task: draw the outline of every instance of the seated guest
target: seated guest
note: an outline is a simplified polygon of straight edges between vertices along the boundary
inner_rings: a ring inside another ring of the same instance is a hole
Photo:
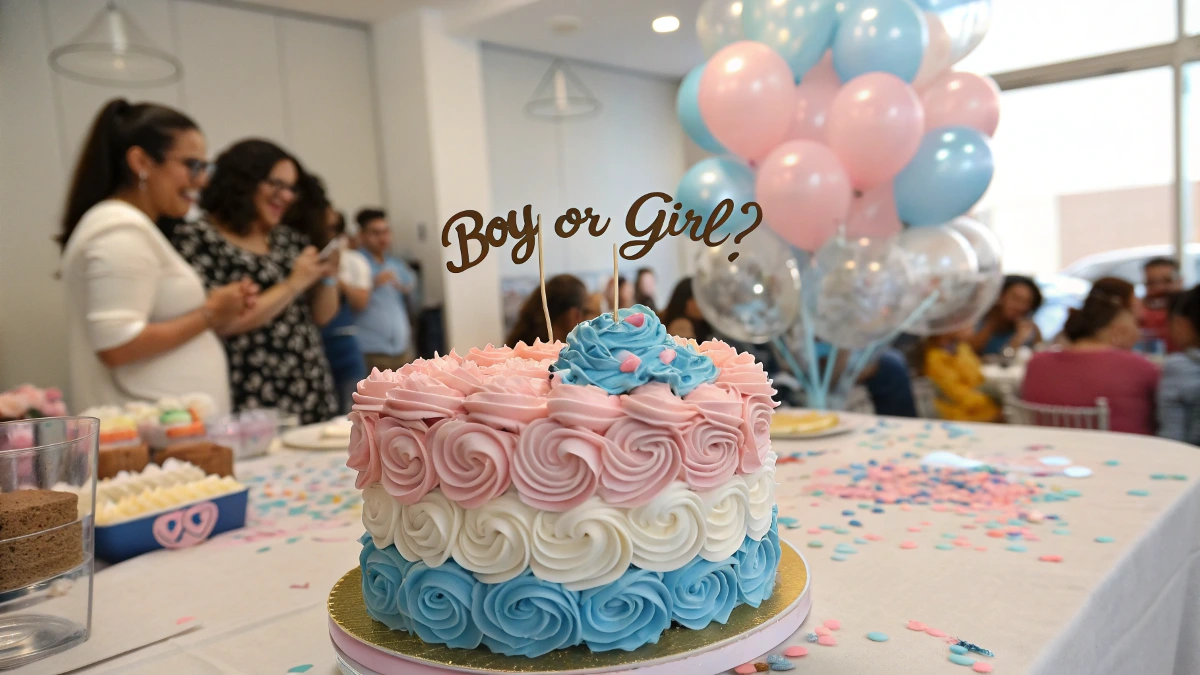
[[[155,221],[170,225],[185,217],[207,180],[209,168],[205,140],[194,121],[174,109],[151,103],[131,104],[120,98],[108,102],[95,118],[75,168],[58,239],[63,248],[61,270],[65,285],[70,390],[74,409],[198,393],[208,394],[221,412],[230,410],[226,356],[218,336],[230,334],[235,322],[255,299],[257,288],[245,275],[234,275],[207,290],[201,278],[175,250]]]
[[[380,209],[361,209],[356,217],[365,255],[370,266],[372,283],[370,295],[366,308],[356,315],[359,344],[365,356],[367,369],[397,370],[410,361],[413,355],[411,342],[412,330],[407,296],[416,290],[416,275],[405,263],[391,254],[392,234],[386,213]]]
[[[254,306],[234,326],[238,334],[224,342],[230,365],[229,375],[235,410],[275,407],[287,415],[298,415],[303,425],[324,421],[336,415],[337,399],[318,327],[329,322],[339,310],[336,279],[338,260],[337,252],[323,260],[308,236],[289,226],[280,226],[297,196],[303,172],[298,161],[281,148],[265,140],[246,140],[234,144],[217,157],[215,174],[200,198],[206,216],[199,222],[186,224],[177,229],[175,245],[211,287],[245,275],[252,278],[264,289]]]
[[[981,367],[981,362],[968,343],[972,331],[968,329],[957,333],[929,337],[926,341],[924,364],[925,374],[938,390],[935,405],[942,419],[958,421],[993,422],[1001,418],[1001,410],[993,398],[981,389],[985,382]]]
[[[1178,264],[1174,259],[1160,257],[1149,260],[1144,267],[1144,275],[1145,297],[1143,303],[1143,309],[1139,322],[1144,336],[1162,341],[1167,350],[1173,352],[1180,348],[1171,341],[1171,331],[1169,327],[1169,315],[1171,306],[1168,302],[1168,295],[1182,291],[1182,281]]]
[[[546,298],[553,330],[553,341],[564,341],[572,329],[586,318],[585,315],[588,296],[586,285],[573,275],[561,274],[553,277],[546,281]],[[519,341],[531,345],[537,340],[547,341],[547,333],[540,289],[535,289],[522,304],[515,323],[504,341],[507,346],[515,346]]]
[[[1179,297],[1172,307],[1169,324],[1171,341],[1181,350],[1165,358],[1159,389],[1159,436],[1200,446],[1200,286]]]
[[[1121,322],[1115,327],[1126,334],[1115,336],[1114,344],[1128,345],[1120,348],[1132,349],[1141,341],[1141,333],[1137,326],[1136,321],[1141,315],[1142,308],[1140,302],[1137,298],[1134,285],[1122,279],[1114,277],[1104,277],[1094,281],[1088,297],[1097,297],[1118,303],[1123,308],[1131,312],[1135,320],[1134,325]]]
[[[980,323],[970,341],[970,346],[979,356],[1000,355],[1010,348],[1030,347],[1042,341],[1042,337],[1032,318],[1042,304],[1043,298],[1040,290],[1034,280],[1024,276],[1010,275],[1005,278],[998,301]]]
[[[661,322],[666,327],[669,334],[681,337],[694,339],[698,342],[703,342],[714,337],[714,332],[705,319],[694,297],[692,281],[691,277],[685,277],[677,283],[667,306],[660,314]]]
[[[655,299],[656,293],[656,278],[653,269],[649,267],[643,267],[638,269],[635,279],[634,288],[634,303],[640,304],[649,308],[657,313],[657,304]]]
[[[1117,299],[1099,293],[1088,296],[1082,308],[1071,310],[1063,332],[1070,342],[1063,351],[1038,353],[1029,363],[1022,388],[1022,399],[1037,404],[1093,408],[1098,398],[1106,398],[1111,411],[1110,428],[1114,431],[1141,434],[1153,434],[1155,430],[1155,394],[1159,381],[1159,370],[1143,357],[1131,352],[1131,335],[1136,336],[1136,321],[1132,312]]]

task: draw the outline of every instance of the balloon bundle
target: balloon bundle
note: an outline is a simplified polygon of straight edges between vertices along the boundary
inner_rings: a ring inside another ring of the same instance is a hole
[[[950,69],[980,43],[990,22],[991,0],[704,0],[696,26],[708,60],[688,73],[678,93],[677,112],[688,137],[716,156],[701,160],[686,173],[676,193],[684,208],[709,213],[722,199],[759,203],[765,225],[741,242],[736,261],[718,246],[702,252],[694,283],[698,304],[712,325],[734,339],[775,344],[805,387],[811,407],[827,407],[835,370],[843,383],[855,381],[876,350],[903,332],[930,335],[956,332],[974,325],[993,303],[1002,282],[999,242],[987,228],[963,216],[983,197],[995,170],[989,141],[999,122],[999,89],[989,77]],[[732,221],[728,229],[751,226]],[[838,349],[852,353],[839,361]]]

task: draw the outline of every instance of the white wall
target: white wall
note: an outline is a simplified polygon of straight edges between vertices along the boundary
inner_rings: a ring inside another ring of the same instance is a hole
[[[552,61],[550,57],[485,45],[482,51],[485,101],[494,211],[487,218],[532,204],[535,215],[540,212],[549,235],[555,219],[569,207],[589,208],[613,220],[603,238],[593,238],[582,231],[567,240],[549,236],[545,242],[547,276],[566,272],[611,274],[611,244],[632,240],[625,228],[626,213],[637,198],[653,190],[673,194],[685,169],[685,136],[675,116],[675,98],[678,82],[670,79],[572,63],[571,68],[604,106],[596,116],[556,123],[526,116],[523,108]],[[646,257],[634,261],[620,260],[621,274],[631,276],[639,266],[653,266],[659,278],[659,304],[664,305],[681,269],[678,241],[671,238],[660,241]],[[500,259],[500,277],[537,276],[536,255],[521,267],[512,263],[510,245],[488,255]]]
[[[0,372],[0,388],[30,380],[43,386],[66,383],[64,320],[60,284],[53,278],[58,262],[58,249],[52,242],[74,159],[91,118],[104,101],[116,96],[175,105],[192,115],[205,131],[212,155],[234,140],[248,136],[266,137],[287,146],[311,170],[324,177],[334,202],[348,211],[382,202],[369,40],[366,28],[188,0],[124,0],[119,4],[159,46],[182,59],[184,80],[168,87],[124,90],[74,82],[51,72],[48,51],[77,35],[103,5],[103,0],[0,0],[0,188]]]

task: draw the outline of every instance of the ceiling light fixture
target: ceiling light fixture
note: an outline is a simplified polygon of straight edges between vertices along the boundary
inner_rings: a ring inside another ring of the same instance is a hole
[[[113,0],[109,0],[84,30],[68,43],[53,50],[49,56],[51,66],[57,73],[76,80],[93,84],[138,87],[162,86],[179,81],[183,71],[182,64],[175,56],[158,48],[134,22],[128,14],[118,8]]]
[[[533,117],[552,120],[558,120],[585,116],[597,113],[603,106],[563,59],[554,59],[525,106],[526,113]]]
[[[656,18],[652,23],[652,29],[658,33],[668,33],[676,31],[680,26],[680,21],[676,16],[668,15]]]

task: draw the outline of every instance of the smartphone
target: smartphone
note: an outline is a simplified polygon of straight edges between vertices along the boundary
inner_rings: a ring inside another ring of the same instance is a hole
[[[344,245],[344,238],[339,236],[331,240],[319,253],[319,260],[326,260],[333,252],[341,250]]]

